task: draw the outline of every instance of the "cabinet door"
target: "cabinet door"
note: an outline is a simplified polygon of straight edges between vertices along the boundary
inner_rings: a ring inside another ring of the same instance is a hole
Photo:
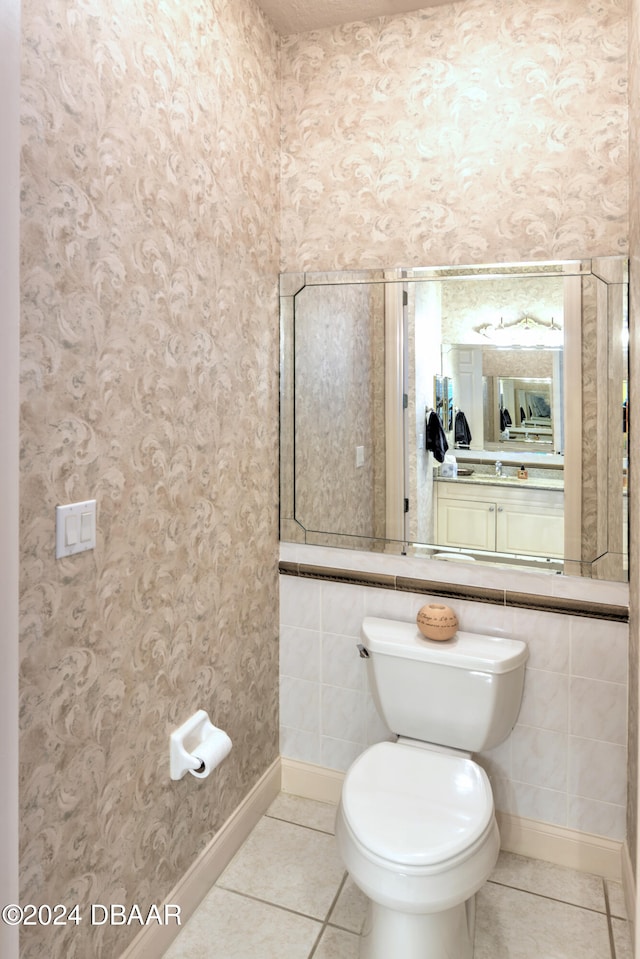
[[[495,550],[495,520],[496,512],[494,503],[460,500],[438,497],[437,522],[437,543],[443,545],[486,550]]]
[[[564,509],[531,505],[498,505],[496,516],[496,549],[501,552],[522,553],[532,555],[562,558],[564,551]]]

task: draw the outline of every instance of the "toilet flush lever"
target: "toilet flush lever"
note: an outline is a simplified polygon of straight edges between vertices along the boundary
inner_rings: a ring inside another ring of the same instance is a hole
[[[357,644],[357,648],[359,652],[360,657],[364,659],[370,658],[369,657],[369,653],[365,646],[361,644]]]

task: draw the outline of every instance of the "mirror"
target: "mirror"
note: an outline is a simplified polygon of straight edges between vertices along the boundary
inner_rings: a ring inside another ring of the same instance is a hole
[[[485,444],[490,449],[494,443],[511,445],[517,442],[534,443],[554,449],[560,439],[554,438],[553,425],[553,379],[549,377],[485,377],[485,400],[484,404]],[[489,403],[489,396],[494,399]]]
[[[562,377],[562,347],[534,347],[518,350],[490,346],[480,347],[469,345],[464,351],[479,349],[482,380],[482,424],[478,424],[472,441],[469,445],[473,448],[523,450],[531,452],[535,447],[544,452],[563,452]],[[453,397],[454,371],[459,367],[458,346],[451,344],[442,344],[442,366],[452,372],[445,378],[449,385],[449,424],[443,428],[451,430],[452,411],[458,409],[458,401]]]
[[[627,579],[626,457],[627,453],[627,262],[621,257],[561,262],[315,274],[284,274],[281,278],[281,540],[525,567],[616,580]]]

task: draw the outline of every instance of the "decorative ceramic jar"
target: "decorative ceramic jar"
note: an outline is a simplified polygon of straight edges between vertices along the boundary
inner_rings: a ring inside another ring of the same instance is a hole
[[[449,640],[454,636],[458,628],[458,620],[454,611],[446,605],[433,603],[424,605],[417,614],[417,624],[420,631],[429,640]]]

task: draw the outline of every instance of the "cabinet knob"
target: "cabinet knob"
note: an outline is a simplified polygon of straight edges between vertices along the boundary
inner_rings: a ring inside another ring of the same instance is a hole
[[[503,511],[503,507],[498,507],[498,512],[502,512]]]
[[[490,506],[489,508],[489,512],[494,512],[494,506]]]

